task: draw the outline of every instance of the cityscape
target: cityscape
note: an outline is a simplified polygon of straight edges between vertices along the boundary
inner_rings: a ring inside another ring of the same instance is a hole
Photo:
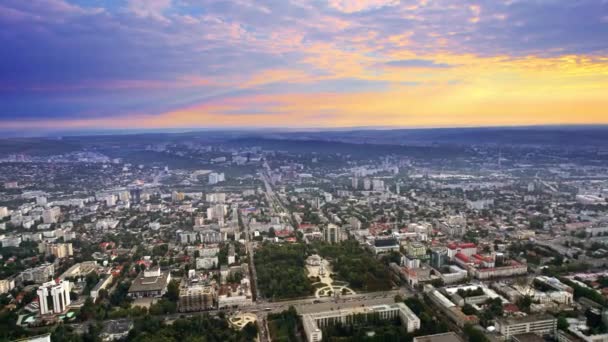
[[[234,132],[153,134],[6,139],[2,141],[0,209],[2,332],[3,339],[91,341],[235,340],[242,341],[508,341],[513,340],[602,341],[607,338],[608,262],[608,132],[605,128],[493,129],[521,137],[517,143],[503,144],[498,132],[492,141],[468,143],[469,130],[449,130],[451,143],[442,143],[447,130],[413,131],[423,137],[414,145],[349,142],[363,138],[382,139],[388,134],[405,134],[409,131],[362,131],[342,132],[298,133]],[[582,147],[578,142],[529,143],[540,133],[585,138],[596,132],[603,138]],[[473,130],[481,137],[484,128]]]
[[[608,342],[608,0],[0,0],[0,342]]]

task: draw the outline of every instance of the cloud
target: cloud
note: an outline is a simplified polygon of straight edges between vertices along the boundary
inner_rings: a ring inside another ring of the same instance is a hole
[[[121,125],[139,116],[157,125],[194,124],[208,118],[221,125],[223,112],[237,123],[240,113],[247,113],[248,124],[279,121],[279,112],[294,116],[293,124],[319,113],[331,113],[334,122],[364,124],[377,114],[387,123],[398,122],[400,113],[419,111],[427,118],[444,112],[459,114],[451,107],[437,108],[431,95],[441,93],[445,101],[455,106],[461,98],[477,104],[490,115],[505,114],[502,108],[493,108],[489,103],[520,110],[522,101],[511,95],[539,97],[526,100],[544,111],[564,97],[582,105],[587,98],[582,89],[593,94],[608,87],[608,26],[603,18],[608,11],[608,2],[595,0],[563,1],[510,1],[478,0],[466,3],[455,0],[342,0],[314,1],[292,0],[126,0],[122,1],[42,0],[37,1],[2,0],[0,6],[0,125],[20,119],[28,121],[61,120],[62,124],[82,117],[81,125],[103,122],[109,125]],[[250,101],[265,96],[283,98],[264,106],[250,107]],[[589,112],[606,103],[593,97]],[[425,99],[437,110],[425,111]],[[419,105],[409,109],[402,104],[408,101]],[[370,109],[361,110],[350,104],[355,103]],[[390,96],[399,96],[407,101],[398,102]],[[576,118],[559,109],[566,118]]]
[[[454,66],[444,63],[438,63],[432,60],[416,59],[407,59],[405,60],[398,60],[390,61],[383,64],[391,67],[412,68],[450,68]]]
[[[358,12],[367,11],[380,8],[387,6],[395,6],[399,4],[401,0],[329,0],[329,5],[333,8],[346,13],[353,13]]]
[[[157,20],[165,22],[169,20],[164,16],[164,12],[172,6],[172,0],[128,0],[128,9],[138,17],[148,18],[152,18]]]

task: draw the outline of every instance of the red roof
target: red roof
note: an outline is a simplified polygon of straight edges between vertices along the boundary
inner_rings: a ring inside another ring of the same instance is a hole
[[[469,258],[464,254],[459,252],[460,253],[455,254],[455,258],[459,259],[464,262],[466,263],[470,262]]]
[[[478,254],[474,254],[473,257],[478,260],[487,262],[491,262],[493,260],[489,257],[486,257]]]
[[[476,245],[473,243],[452,243],[448,244],[448,246],[449,249],[463,249],[476,248]]]
[[[289,230],[283,229],[285,230],[280,230],[275,232],[275,235],[278,237],[283,237],[290,236],[293,232]]]

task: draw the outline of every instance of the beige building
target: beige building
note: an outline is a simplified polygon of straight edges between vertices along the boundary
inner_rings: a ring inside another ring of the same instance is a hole
[[[199,285],[180,287],[179,304],[178,308],[179,312],[190,312],[208,310],[215,307],[216,297],[215,289],[212,286]]]
[[[73,252],[72,243],[58,243],[56,244],[47,244],[46,247],[46,254],[53,255],[57,258],[65,258],[71,256],[73,256]]]

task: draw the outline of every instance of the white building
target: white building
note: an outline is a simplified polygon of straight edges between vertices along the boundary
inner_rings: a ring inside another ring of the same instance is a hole
[[[207,202],[214,203],[224,203],[226,200],[226,194],[224,193],[210,193],[205,196]]]
[[[225,181],[225,177],[224,173],[212,173],[210,174],[209,175],[209,184],[212,185]]]
[[[56,223],[58,220],[59,216],[61,213],[60,207],[55,207],[44,210],[42,216],[44,224],[45,223],[51,224],[52,223]]]
[[[302,318],[304,329],[308,342],[318,342],[322,340],[322,328],[338,323],[347,324],[353,323],[356,317],[363,317],[376,316],[382,319],[391,319],[399,317],[402,323],[406,328],[407,332],[412,332],[420,328],[420,320],[404,303],[396,303],[392,304],[385,304],[359,307],[359,306],[349,308],[318,312],[309,312],[302,314]]]
[[[331,244],[339,243],[341,240],[341,233],[340,228],[336,225],[332,224],[328,224],[327,226],[323,228],[323,237],[325,241]]]
[[[112,207],[116,205],[116,203],[117,199],[115,195],[111,194],[113,195],[108,195],[105,199],[106,204],[108,207]]]
[[[0,218],[3,218],[9,216],[9,212],[7,207],[3,206],[1,207],[0,208]]]
[[[62,280],[57,283],[54,280],[43,284],[37,291],[41,315],[62,313],[66,311],[71,302],[69,292],[70,294],[70,283],[66,280]]]
[[[512,317],[506,318],[500,318],[496,320],[496,329],[503,335],[506,340],[509,340],[513,335],[525,333],[534,333],[538,335],[552,335],[555,333],[557,326],[557,319],[550,315],[532,315],[519,318]]]

